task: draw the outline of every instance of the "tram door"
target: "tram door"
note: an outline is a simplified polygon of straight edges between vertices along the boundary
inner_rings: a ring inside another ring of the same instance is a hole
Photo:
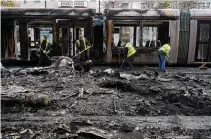
[[[196,62],[211,62],[211,21],[198,21],[197,34],[196,48],[195,59]]]

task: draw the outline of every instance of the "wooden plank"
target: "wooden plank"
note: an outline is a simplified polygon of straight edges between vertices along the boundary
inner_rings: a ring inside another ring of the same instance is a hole
[[[113,29],[112,24],[112,20],[108,20],[108,31],[107,46],[107,59],[106,57],[107,61],[107,62],[111,62],[112,60],[112,45],[111,47],[112,43],[112,27]]]

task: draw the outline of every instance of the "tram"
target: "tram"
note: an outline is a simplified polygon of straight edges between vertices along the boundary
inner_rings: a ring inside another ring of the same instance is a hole
[[[156,52],[168,39],[170,39],[171,51],[170,53],[169,64],[194,64],[206,62],[211,64],[211,9],[191,9],[185,12],[178,9],[150,9],[146,10],[134,9],[105,9],[103,13],[95,13],[93,9],[83,8],[62,8],[54,9],[42,8],[38,9],[20,8],[1,8],[1,23],[2,27],[1,42],[1,59],[8,59],[25,60],[29,61],[33,60],[33,53],[40,50],[35,46],[35,42],[42,39],[43,34],[48,34],[53,50],[52,56],[67,56],[71,57],[76,55],[76,40],[78,39],[79,29],[82,29],[84,35],[89,42],[93,44],[93,48],[89,53],[89,55],[95,64],[118,64],[122,62],[123,58],[123,52],[124,42],[131,42],[137,51],[134,61],[135,64],[154,64],[158,63]]]

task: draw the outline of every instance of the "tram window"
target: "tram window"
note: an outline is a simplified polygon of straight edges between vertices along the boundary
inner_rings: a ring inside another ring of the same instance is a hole
[[[158,20],[160,21],[145,21],[144,20],[142,29],[142,33],[141,35],[140,27],[136,25],[138,24],[131,26],[115,26],[113,30],[113,46],[121,47],[126,41],[131,43],[134,44],[134,47],[159,47],[167,42],[169,35],[169,22],[167,21],[162,21]],[[143,43],[139,44],[141,40],[142,42]],[[136,29],[136,31],[134,32],[134,29]],[[136,35],[135,39],[134,36],[134,35]]]
[[[114,45],[117,46],[118,46],[119,40],[119,36],[120,28],[114,28]]]
[[[119,33],[120,28],[114,28],[114,33]]]
[[[157,36],[158,32],[157,31],[157,27],[143,27],[143,42],[142,43],[143,47],[151,47],[149,45],[153,44],[150,42],[154,41],[152,42],[157,42]]]
[[[142,46],[145,47],[157,47],[157,43],[151,43],[153,42],[157,42],[158,40],[158,27],[143,27],[142,30],[143,30],[142,33],[142,38],[143,36],[142,41]],[[136,46],[139,46],[139,41],[141,36],[140,35],[140,29],[138,26],[136,34]]]
[[[142,31],[142,35],[140,35],[140,27],[137,27],[136,36],[136,46],[145,47],[159,47],[167,42],[169,37],[169,22],[167,21],[144,21],[143,24]],[[142,44],[140,46],[140,40],[142,40]],[[141,37],[143,38],[140,38]]]
[[[201,42],[206,41],[210,40],[209,39],[209,29],[210,31],[209,26],[210,28],[209,24],[200,24],[200,38],[199,38]]]
[[[207,51],[208,53],[208,47],[209,49],[208,44],[199,44],[198,53],[197,59],[206,59],[208,54]]]
[[[199,38],[196,40],[198,40],[197,45],[198,43],[197,55],[197,59],[207,59],[208,57],[209,49],[209,45],[210,35],[209,37],[210,31],[210,24],[199,24],[199,35],[198,33],[199,37],[198,35]]]
[[[133,43],[133,31],[134,33],[133,27],[115,27],[114,30],[114,46],[120,47],[124,45],[126,43],[124,42],[129,42]]]

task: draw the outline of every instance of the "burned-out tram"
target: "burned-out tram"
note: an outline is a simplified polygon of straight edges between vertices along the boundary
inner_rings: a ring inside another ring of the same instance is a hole
[[[105,10],[104,14],[94,13],[93,9],[71,9],[40,9],[2,8],[1,11],[2,18],[1,53],[1,58],[6,59],[11,58],[16,59],[33,60],[32,52],[36,50],[35,43],[37,40],[41,39],[43,34],[47,32],[52,36],[52,41],[53,55],[74,56],[76,53],[76,38],[78,40],[79,28],[82,28],[84,35],[93,45],[93,49],[89,54],[95,64],[107,63],[109,64],[114,63],[118,64],[122,62],[123,56],[123,45],[126,40],[133,44],[137,51],[134,61],[135,64],[154,64],[158,63],[156,52],[159,47],[162,46],[170,37],[171,51],[169,60],[169,64],[192,64],[206,62],[211,62],[211,9],[192,9],[186,12],[183,12],[177,9],[137,10],[139,9],[113,9]],[[17,25],[19,31],[17,31]]]
[[[56,9],[40,9],[6,8],[1,8],[1,16],[2,20],[1,21],[2,29],[1,42],[2,58],[9,58],[27,60],[29,61],[33,59],[32,55],[34,51],[39,51],[39,47],[36,47],[35,43],[40,40],[41,40],[44,34],[49,36],[50,41],[53,49],[53,55],[61,55],[72,56],[76,54],[75,48],[76,46],[76,38],[78,40],[79,28],[83,30],[84,35],[90,42],[93,41],[92,17],[93,17],[94,13],[92,9],[84,9],[86,8],[80,9],[60,9],[62,8]]]
[[[179,34],[179,17],[180,13],[179,10],[172,9],[164,10],[117,10],[107,10],[105,15],[106,19],[105,24],[106,29],[104,37],[105,37],[107,47],[106,58],[107,62],[120,62],[122,55],[122,47],[121,43],[125,41],[125,40],[131,42],[136,49],[137,53],[134,59],[134,63],[139,64],[151,64],[157,62],[157,56],[154,52],[162,45],[166,42],[169,37],[171,37],[171,45],[172,51],[170,57],[171,63],[177,63],[177,52],[176,54],[177,48],[179,41]]]

